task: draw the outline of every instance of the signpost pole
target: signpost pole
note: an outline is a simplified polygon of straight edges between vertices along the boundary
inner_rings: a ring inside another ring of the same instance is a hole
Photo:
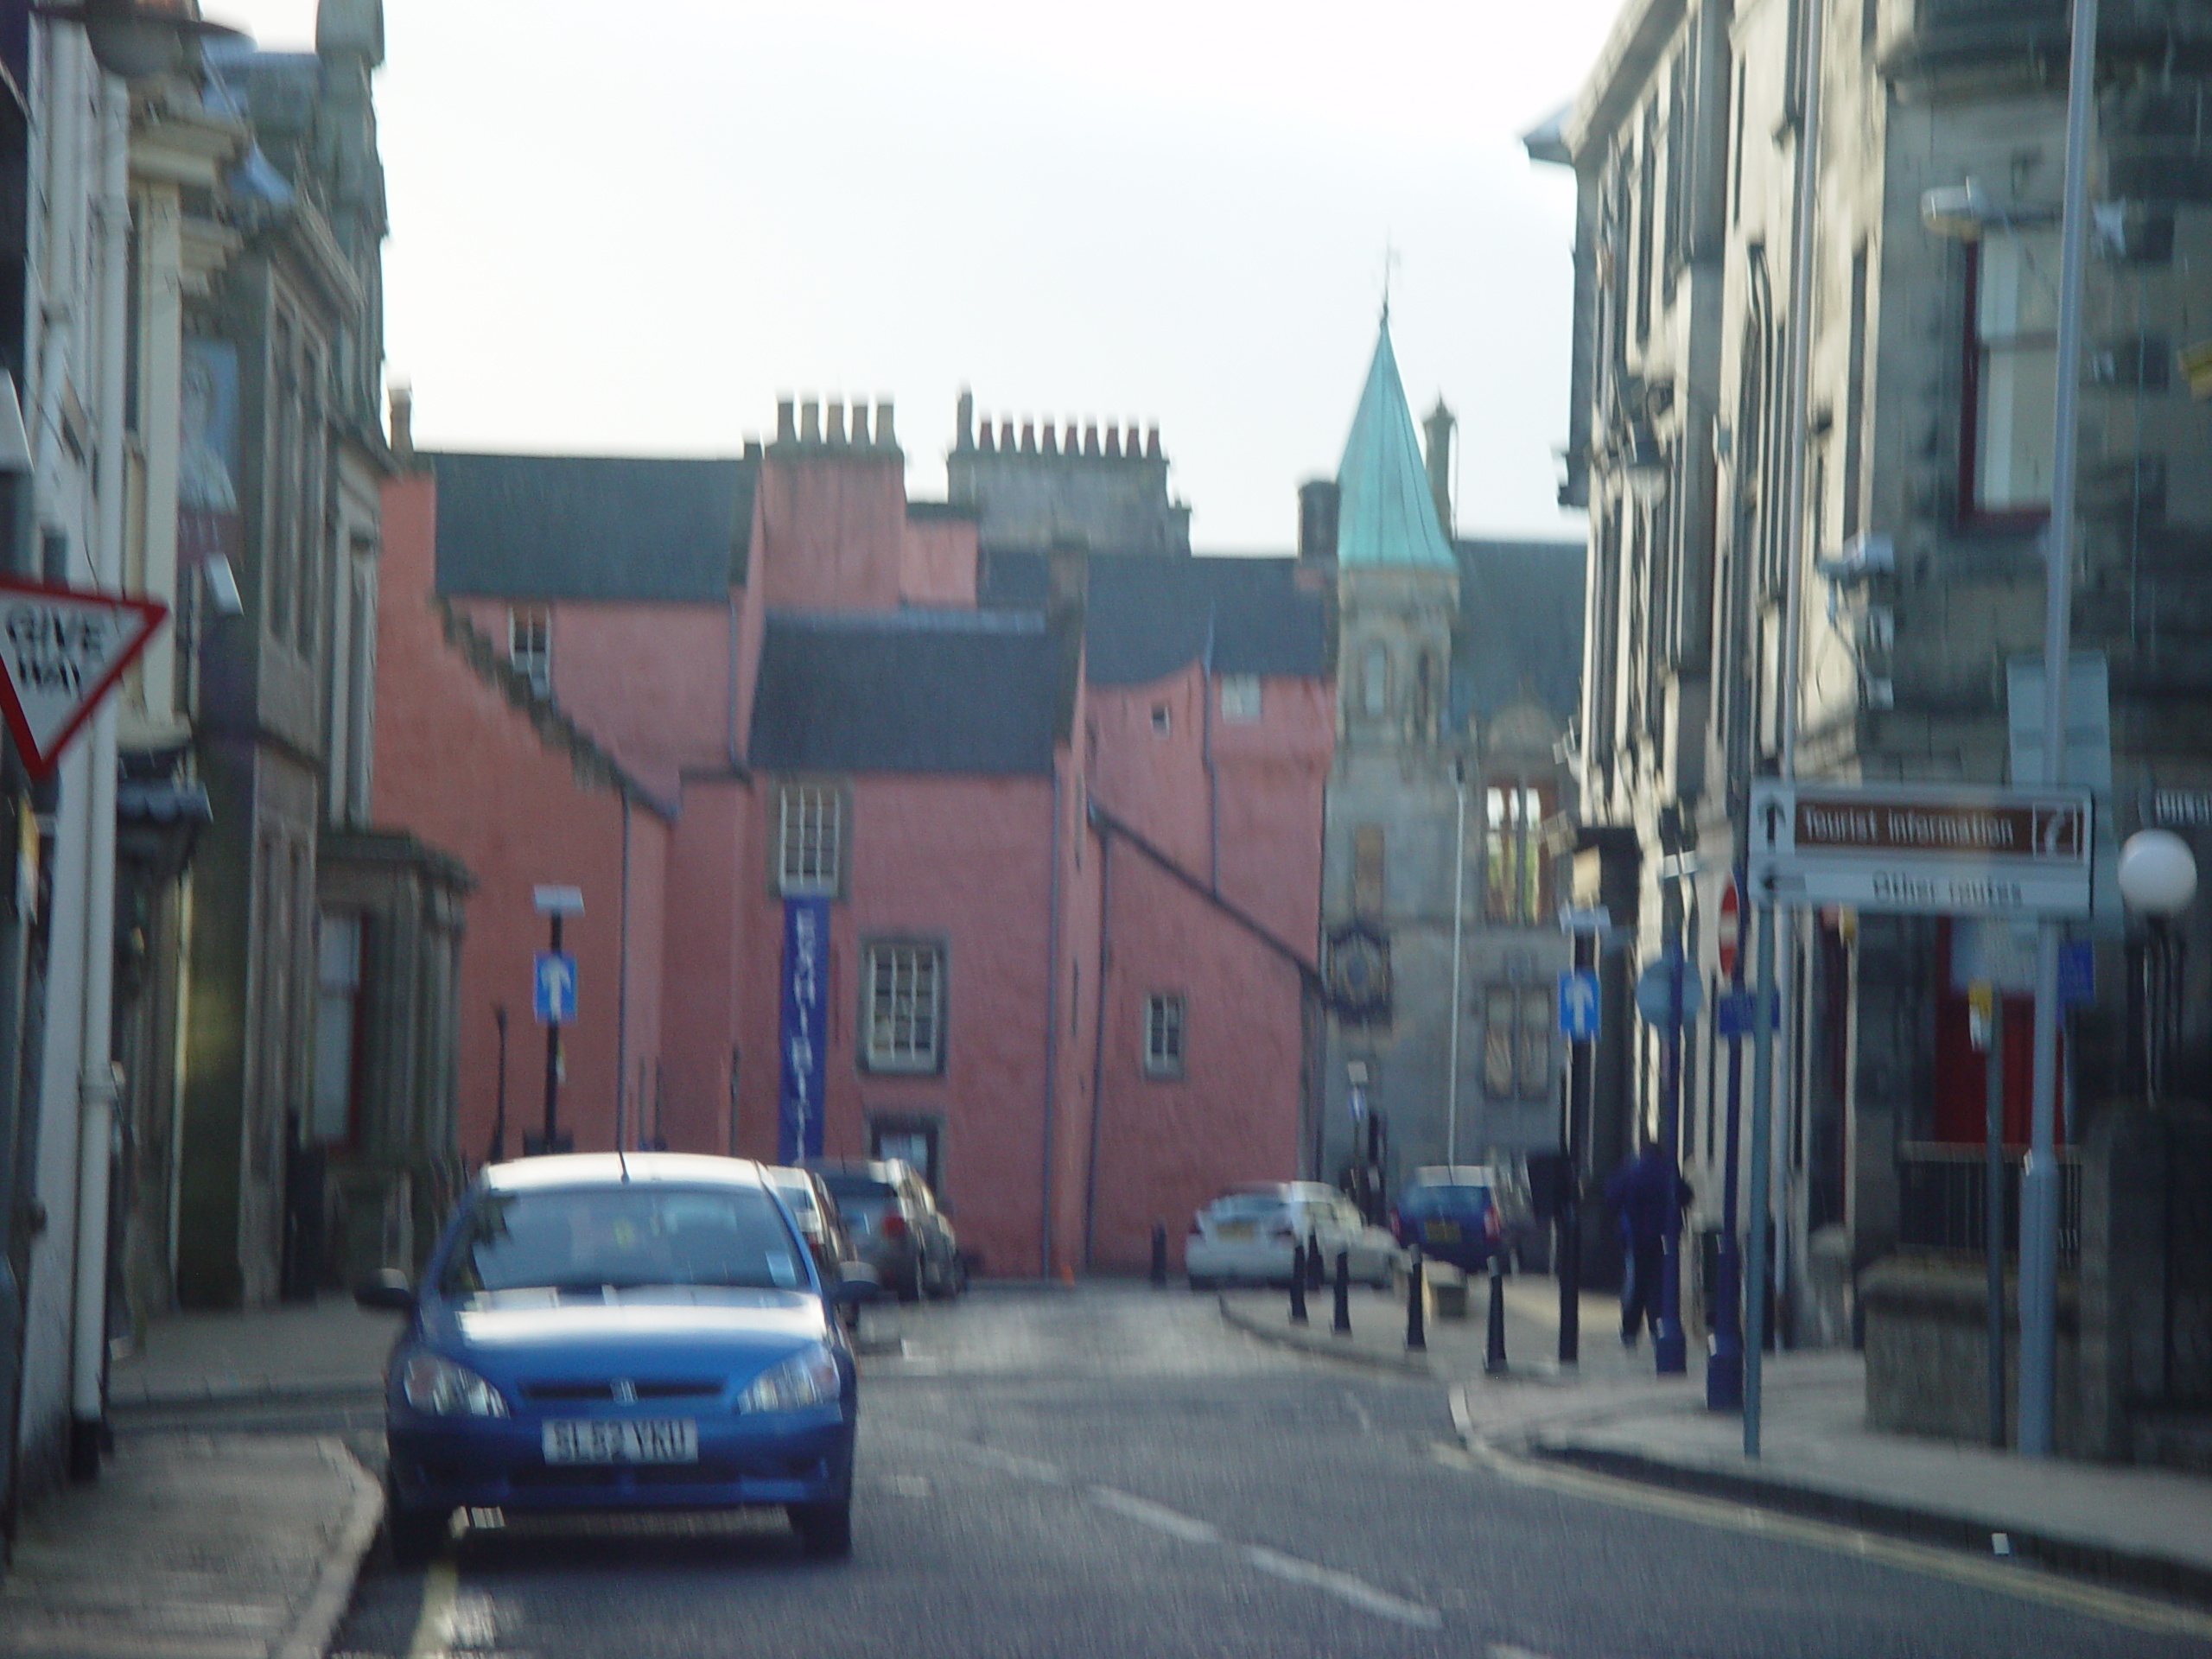
[[[1767,1014],[1775,995],[1775,922],[1770,894],[1762,894],[1758,906],[1757,1004],[1754,1019],[1754,1062],[1749,1165],[1749,1205],[1745,1318],[1748,1325],[1742,1354],[1743,1448],[1746,1459],[1760,1456],[1762,1361],[1764,1344],[1770,1159],[1770,1135],[1773,1087],[1773,1023]]]
[[[543,1097],[543,1125],[541,1151],[549,1154],[556,1150],[558,1080],[562,1027],[557,1018],[548,1020]],[[556,961],[562,954],[563,916],[556,911],[550,918],[549,950]]]
[[[2002,1450],[2006,1441],[2005,1382],[2005,1299],[2003,1114],[2004,1079],[2002,992],[1998,987],[1978,987],[1987,993],[1986,1079],[1985,1244],[1986,1275],[1986,1313],[1987,1424],[1989,1445]]]
[[[1737,1232],[1743,1036],[1739,1027],[1728,1034],[1728,1044],[1722,1213],[1713,1335],[1706,1376],[1707,1408],[1713,1410],[1737,1409],[1743,1404],[1743,1349],[1739,1300],[1740,1267]],[[1727,964],[1732,999],[1740,1008],[1745,984],[1745,949],[1748,917],[1742,905],[1745,879],[1740,871],[1732,875],[1728,894],[1736,903],[1724,906],[1722,928],[1727,930],[1732,912],[1735,938]],[[1767,1014],[1764,1002],[1754,1002],[1753,1020],[1764,1023]]]
[[[1676,1196],[1679,1190],[1679,1137],[1682,1032],[1685,1014],[1683,988],[1684,954],[1678,944],[1667,946],[1668,1017],[1662,1033],[1662,1133],[1669,1185],[1666,1209],[1668,1225],[1662,1235],[1660,1324],[1654,1344],[1656,1374],[1664,1376],[1687,1373],[1687,1344],[1681,1317],[1681,1218]]]
[[[1563,1365],[1579,1365],[1579,1325],[1582,1227],[1580,1200],[1582,1184],[1583,1128],[1594,1067],[1595,1043],[1588,1038],[1570,1039],[1564,1141],[1567,1164],[1560,1190],[1557,1285],[1559,1298],[1558,1362]],[[1580,931],[1573,934],[1573,959],[1575,970],[1596,969],[1596,935]]]
[[[2088,139],[2094,104],[2099,0],[2074,0],[2058,306],[2050,514],[2045,530],[2047,556],[2041,784],[2063,782],[2071,597],[2070,569],[2076,474],[2075,441],[2087,218]],[[2024,1456],[2047,1457],[2052,1450],[2058,1188],[2054,1140],[2056,1059],[2058,922],[2046,916],[2037,926],[2031,1145],[2022,1179],[2020,1251],[2021,1332],[2018,1448]]]

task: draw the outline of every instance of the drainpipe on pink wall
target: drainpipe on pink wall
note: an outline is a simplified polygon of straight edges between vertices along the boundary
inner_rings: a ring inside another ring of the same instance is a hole
[[[731,589],[728,605],[728,618],[727,668],[726,746],[728,760],[734,771],[740,766],[738,734],[739,664],[741,621],[736,591]]]
[[[1094,1047],[1090,1097],[1090,1147],[1086,1170],[1084,1208],[1084,1262],[1086,1272],[1092,1268],[1095,1246],[1095,1217],[1098,1154],[1103,1103],[1103,1039],[1108,1010],[1107,981],[1110,955],[1111,889],[1110,866],[1112,839],[1102,834],[1099,838],[1099,874],[1100,887],[1099,938],[1095,991]]]
[[[1208,785],[1209,839],[1209,886],[1215,893],[1219,893],[1218,778],[1213,751],[1213,665],[1217,612],[1210,606],[1207,632],[1202,660],[1202,759]]]
[[[617,986],[618,1019],[613,1123],[614,1147],[619,1154],[623,1149],[625,1126],[624,1098],[626,1086],[626,1062],[632,827],[632,802],[627,787],[620,789],[621,810],[620,876]]]
[[[1048,881],[1047,969],[1043,982],[1046,1001],[1046,1014],[1043,1096],[1040,1256],[1042,1275],[1048,1280],[1052,1277],[1053,1121],[1055,1101],[1054,1087],[1058,1043],[1056,969],[1060,914],[1062,781],[1056,760],[1052,771],[1052,805],[1051,863]]]

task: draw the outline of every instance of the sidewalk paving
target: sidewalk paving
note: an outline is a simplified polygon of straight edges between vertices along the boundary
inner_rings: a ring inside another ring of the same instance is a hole
[[[1450,1383],[1454,1421],[1471,1447],[1497,1455],[1567,1462],[1601,1472],[1987,1553],[2003,1550],[2060,1571],[2212,1601],[2212,1481],[2177,1471],[2061,1460],[2033,1461],[1967,1444],[1877,1433],[1864,1425],[1864,1357],[1846,1351],[1770,1355],[1763,1371],[1762,1457],[1743,1455],[1741,1415],[1706,1409],[1703,1355],[1694,1349],[1688,1376],[1656,1377],[1648,1346],[1626,1351],[1618,1338],[1618,1304],[1607,1296],[1583,1298],[1580,1366],[1564,1370],[1556,1364],[1557,1290],[1552,1280],[1524,1277],[1505,1282],[1508,1372],[1484,1374],[1486,1287],[1472,1286],[1466,1320],[1430,1320],[1427,1360],[1404,1351],[1404,1299],[1355,1294],[1351,1337],[1332,1336],[1327,1294],[1314,1298],[1308,1327],[1290,1327],[1283,1292],[1234,1292],[1222,1296],[1224,1317],[1257,1335],[1347,1359],[1433,1376]]]
[[[155,1322],[142,1351],[113,1365],[110,1389],[121,1431],[97,1481],[50,1493],[27,1510],[0,1586],[0,1653],[88,1659],[319,1659],[334,1634],[383,1513],[379,1484],[340,1438],[317,1433],[236,1432],[227,1425],[225,1408],[376,1394],[399,1319],[331,1298],[314,1304],[240,1313],[175,1314]],[[167,1408],[157,1427],[131,1428],[130,1416],[146,1408]]]

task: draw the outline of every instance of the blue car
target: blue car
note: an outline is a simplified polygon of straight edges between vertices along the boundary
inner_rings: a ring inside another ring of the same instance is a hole
[[[497,1508],[506,1513],[671,1510],[781,1505],[810,1554],[849,1555],[856,1403],[856,1370],[837,1308],[877,1294],[874,1274],[857,1267],[829,1283],[787,1209],[748,1161],[665,1154],[548,1156],[486,1168],[465,1196],[415,1290],[391,1271],[358,1293],[362,1303],[410,1313],[387,1370],[387,1539],[397,1559],[423,1560],[443,1545],[456,1508]]]
[[[1413,1182],[1402,1188],[1392,1214],[1392,1232],[1407,1249],[1418,1249],[1427,1261],[1445,1262],[1471,1274],[1486,1272],[1493,1253],[1508,1250],[1505,1218],[1499,1199],[1501,1184],[1492,1169],[1479,1165],[1424,1167]]]

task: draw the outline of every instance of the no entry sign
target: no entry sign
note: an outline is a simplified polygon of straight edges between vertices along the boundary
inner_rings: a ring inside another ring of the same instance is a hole
[[[156,601],[0,576],[0,708],[23,760],[34,777],[51,772],[67,745],[167,616],[166,607]]]

